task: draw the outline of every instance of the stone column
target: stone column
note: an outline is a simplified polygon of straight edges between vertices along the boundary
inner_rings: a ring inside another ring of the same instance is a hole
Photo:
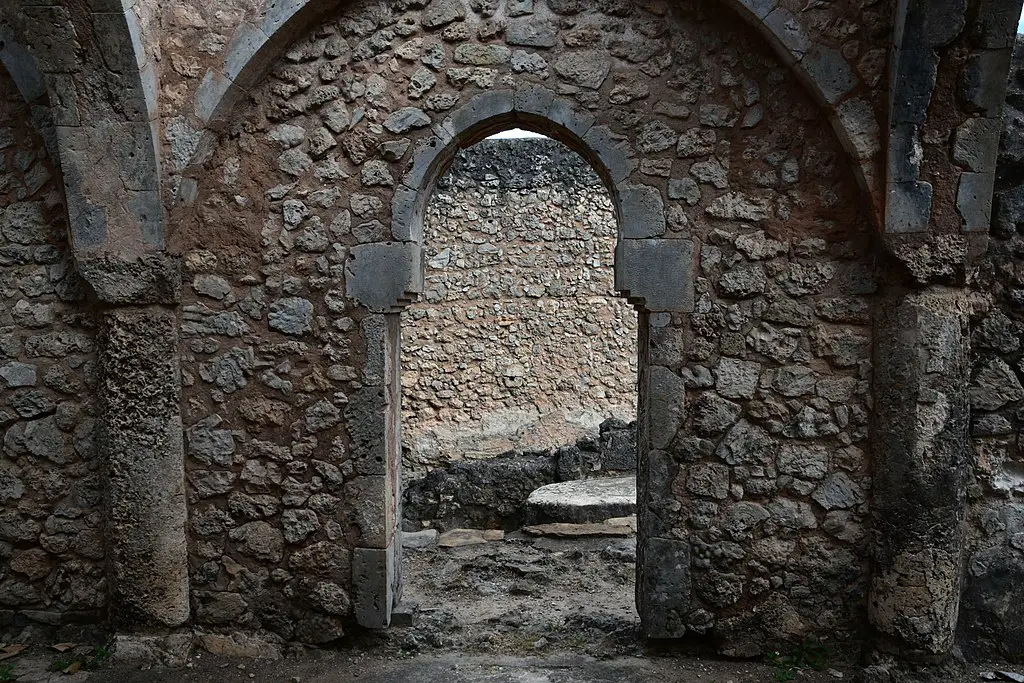
[[[151,626],[173,627],[184,623],[189,618],[189,593],[185,528],[187,520],[180,401],[181,393],[176,316],[172,310],[161,306],[126,306],[104,311],[100,350],[102,415],[101,450],[109,465],[109,515],[107,533],[111,555],[114,622],[119,629],[134,630]]]
[[[102,409],[97,446],[108,467],[108,515],[106,532],[111,573],[111,606],[114,624],[119,631],[133,632],[182,625],[190,615],[186,535],[187,515],[184,476],[184,457],[180,408],[181,396],[177,315],[172,307],[180,298],[180,274],[175,260],[155,254],[137,257],[79,256],[75,265],[89,283],[103,307],[98,359],[100,375],[99,391]]]
[[[901,659],[943,659],[952,649],[957,621],[962,576],[963,524],[965,512],[969,412],[968,307],[964,290],[933,286],[918,292],[893,292],[878,308],[875,319],[874,386],[874,568],[870,587],[869,617],[878,634],[877,649],[900,655]]]

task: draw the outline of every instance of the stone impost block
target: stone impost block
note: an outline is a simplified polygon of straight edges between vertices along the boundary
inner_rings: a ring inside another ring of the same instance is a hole
[[[960,177],[957,196],[957,209],[962,219],[962,228],[963,232],[988,231],[991,221],[992,201],[995,173],[977,173],[963,172]]]
[[[99,299],[106,304],[119,305],[175,304],[181,298],[181,273],[178,259],[162,254],[145,255],[134,258],[108,254],[93,254],[85,253],[76,260],[77,271],[92,287]]]
[[[617,189],[616,200],[621,229],[621,238],[643,238],[658,237],[664,234],[666,229],[666,219],[663,199],[659,188],[645,185],[620,185]]]
[[[927,182],[913,182],[893,183],[889,185],[886,207],[885,224],[885,230],[889,233],[925,232],[928,228],[932,198],[932,186]]]
[[[646,538],[638,546],[638,605],[642,629],[646,638],[681,638],[687,631],[685,624],[691,601],[690,546],[688,541],[662,538]]]
[[[397,243],[376,243],[357,245],[350,249],[350,256],[346,266],[346,288],[348,296],[371,311],[379,313],[397,311],[423,291],[423,263],[420,245],[412,242]]]
[[[392,609],[401,597],[397,592],[398,558],[393,545],[385,549],[356,548],[353,552],[352,567],[352,575],[355,616],[358,624],[366,628],[380,629],[390,625]]]
[[[650,311],[692,312],[694,304],[693,278],[694,274],[694,242],[686,239],[622,239],[616,244],[615,287],[632,301]]]

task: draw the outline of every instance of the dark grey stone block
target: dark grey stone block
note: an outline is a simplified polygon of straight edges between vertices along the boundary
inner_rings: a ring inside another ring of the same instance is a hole
[[[607,173],[611,182],[617,185],[627,178],[632,171],[632,165],[629,157],[621,146],[626,142],[622,140],[618,140],[610,130],[603,126],[592,126],[583,137],[583,142],[588,150],[596,157],[599,164]]]
[[[886,204],[886,213],[885,230],[889,233],[910,233],[927,231],[929,222],[932,198],[932,187],[929,183],[913,181],[909,182],[894,183],[889,186]]]
[[[354,548],[352,559],[353,605],[357,623],[366,628],[377,629],[386,628],[390,623],[395,597],[389,569],[393,566],[394,560],[390,556],[394,550],[390,547],[386,549]]]
[[[962,228],[964,232],[987,231],[991,223],[991,212],[994,181],[994,173],[974,173],[966,172],[961,174],[957,196],[957,209],[962,218]]]
[[[350,258],[346,264],[346,283],[347,295],[373,312],[390,312],[398,310],[423,290],[423,266],[420,246],[412,242],[396,243],[376,243],[357,245],[350,250]]]
[[[620,237],[625,238],[640,238],[659,237],[666,232],[666,221],[664,205],[660,189],[645,185],[622,185],[617,188],[617,199],[620,224]]]
[[[923,124],[935,85],[937,75],[938,57],[931,48],[917,49],[902,48],[899,52],[896,79],[898,86],[897,95],[893,98],[891,120],[895,123],[910,123],[919,125]]]
[[[690,608],[691,594],[690,546],[688,541],[660,538],[647,538],[638,545],[638,604],[643,632],[649,638],[661,639],[682,637],[687,631],[686,618]]]
[[[829,104],[835,104],[858,85],[858,80],[848,63],[838,50],[820,45],[814,45],[805,54],[800,63],[822,98]]]
[[[961,84],[961,95],[970,110],[978,112],[987,117],[997,117],[1002,107],[1005,96],[1007,75],[1011,57],[1011,49],[1002,49],[981,51],[971,56],[963,73]]]
[[[996,170],[996,160],[998,152],[1001,120],[993,118],[971,118],[962,123],[957,130],[954,142],[953,157],[955,162],[974,172],[991,173]]]
[[[665,311],[692,312],[694,303],[694,291],[693,286],[694,268],[693,264],[694,244],[691,240],[679,239],[624,239],[619,241],[616,250],[615,277],[615,288],[622,292],[633,302],[651,311]]]

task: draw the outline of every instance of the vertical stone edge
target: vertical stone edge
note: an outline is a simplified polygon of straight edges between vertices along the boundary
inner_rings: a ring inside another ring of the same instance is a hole
[[[176,627],[186,622],[190,615],[186,533],[187,513],[184,479],[184,453],[180,408],[181,388],[176,317],[172,309],[159,306],[111,308],[104,313],[100,349],[102,419],[100,450],[106,460],[109,479],[107,534],[112,572],[112,617],[117,630],[137,631],[155,627]]]
[[[382,334],[366,334],[367,356],[380,358],[383,362],[382,388],[385,396],[382,420],[384,435],[384,464],[381,475],[364,477],[368,484],[359,491],[365,499],[357,502],[362,521],[360,545],[353,550],[352,580],[356,621],[360,626],[376,629],[389,627],[393,607],[401,599],[402,589],[401,556],[401,452],[400,313],[383,314]]]

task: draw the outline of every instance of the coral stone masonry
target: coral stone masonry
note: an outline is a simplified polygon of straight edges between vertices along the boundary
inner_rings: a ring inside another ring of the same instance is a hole
[[[402,597],[403,467],[414,473],[456,458],[578,443],[607,416],[636,420],[636,600],[642,637],[703,642],[725,656],[754,657],[824,638],[863,655],[866,681],[953,677],[959,657],[1020,659],[1024,514],[1021,228],[1022,51],[1013,44],[1021,0],[802,2],[786,0],[200,0],[52,3],[0,1],[0,621],[16,625],[97,624],[116,633],[122,657],[158,652],[173,660],[194,645],[218,652],[281,653],[292,644],[329,645],[364,629],[388,628]],[[554,141],[474,144],[516,126],[545,134]]]

